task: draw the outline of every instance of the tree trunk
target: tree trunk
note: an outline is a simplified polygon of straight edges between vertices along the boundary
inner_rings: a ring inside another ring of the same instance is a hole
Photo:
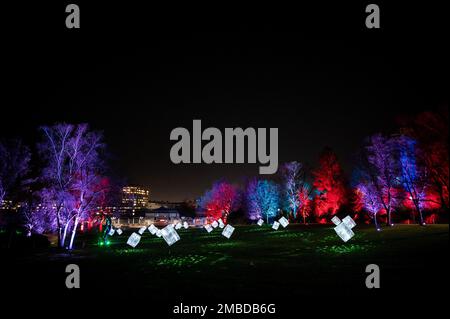
[[[375,227],[378,232],[379,228],[377,220],[377,214],[374,214],[374,219]]]
[[[422,212],[420,208],[419,203],[418,204],[417,200],[415,200],[413,201],[419,217],[419,221],[420,225],[424,225],[424,222]]]
[[[69,250],[72,250],[73,246],[73,244],[75,236],[77,230],[78,222],[79,224],[79,219],[77,216],[74,221],[74,225],[72,231],[69,247]]]
[[[70,224],[70,220],[69,220],[64,227],[64,229],[61,241],[61,246],[59,247],[64,248],[65,242],[66,237],[69,224]]]
[[[389,208],[387,211],[387,226],[392,226],[391,215],[391,211]]]

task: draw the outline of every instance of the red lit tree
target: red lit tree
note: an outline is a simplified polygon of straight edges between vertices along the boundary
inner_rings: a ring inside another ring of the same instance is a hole
[[[426,168],[429,179],[430,188],[430,192],[436,195],[427,197],[424,201],[431,201],[430,205],[439,204],[445,210],[449,211],[449,120],[448,107],[445,107],[435,112],[424,112],[411,119],[405,120],[404,127],[404,133],[417,141],[417,159],[420,164]]]
[[[338,161],[336,154],[329,148],[325,148],[321,154],[319,168],[313,171],[314,181],[313,185],[318,193],[314,199],[315,214],[319,222],[325,222],[327,217],[334,216],[341,206],[346,203],[346,193],[345,180],[341,166]]]
[[[225,223],[229,212],[239,209],[241,196],[239,191],[236,187],[229,183],[224,181],[220,181],[213,184],[212,188],[205,193],[199,200],[199,207],[205,210],[208,218],[215,220],[222,218]]]
[[[299,199],[299,211],[300,215],[302,218],[304,223],[306,224],[306,218],[310,216],[311,213],[312,199],[311,197],[312,189],[308,183],[303,183],[299,190],[298,191],[297,195]]]

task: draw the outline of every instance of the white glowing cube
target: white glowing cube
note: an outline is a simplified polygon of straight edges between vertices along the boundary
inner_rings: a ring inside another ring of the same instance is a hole
[[[188,229],[189,226],[187,222],[186,221],[183,223],[183,227],[186,229]]]
[[[155,235],[158,229],[155,225],[154,227],[154,224],[150,225],[148,228],[149,232],[153,235]]]
[[[347,216],[341,221],[350,229],[354,228],[356,225],[355,221],[349,216]]]
[[[175,225],[175,229],[178,230],[182,227],[182,224],[180,223],[178,223]]]
[[[209,234],[213,229],[211,226],[212,225],[206,224],[204,227]]]
[[[219,228],[223,229],[225,226],[225,225],[222,220],[223,219],[219,219],[218,221],[219,225]]]
[[[259,219],[257,222],[258,227],[259,226],[262,226],[264,224],[264,220],[263,219]]]
[[[339,237],[345,242],[346,242],[352,238],[355,235],[351,229],[347,227],[348,226],[344,223],[342,223],[337,226],[334,229]]]
[[[147,228],[148,227],[144,226],[142,227],[138,230],[138,232],[141,236]]]
[[[130,235],[130,236],[127,241],[127,244],[133,247],[133,248],[137,246],[140,241],[141,237],[141,236],[134,232]]]
[[[170,225],[167,226],[161,230],[161,233],[163,238],[169,246],[170,246],[179,240],[180,240],[180,237],[176,231],[174,227],[170,227]]]
[[[116,232],[119,236],[120,235],[124,232],[119,228],[116,230]]]
[[[276,221],[275,221],[272,226],[272,229],[277,230],[278,230],[278,229],[280,225],[280,223]]]
[[[162,233],[160,229],[157,229],[156,233],[155,231],[155,235],[158,237],[161,237],[162,235]]]
[[[115,232],[115,231],[112,227],[111,229],[108,233],[109,236],[113,236]]]
[[[234,227],[228,224],[223,230],[222,233],[222,235],[229,239],[233,233],[235,229]]]
[[[219,224],[217,223],[219,222],[215,221],[210,225],[214,228],[217,228]]]
[[[336,226],[340,224],[341,222],[342,221],[338,218],[340,217],[334,216],[331,220]]]
[[[285,217],[281,217],[278,221],[284,229],[285,228],[288,226],[289,222]]]

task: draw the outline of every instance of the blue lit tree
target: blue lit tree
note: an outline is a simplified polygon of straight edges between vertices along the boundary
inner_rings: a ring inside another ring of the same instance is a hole
[[[424,225],[424,221],[422,213],[422,207],[423,203],[426,199],[425,192],[427,178],[426,174],[426,170],[417,163],[416,144],[415,140],[406,136],[399,136],[396,140],[400,156],[400,174],[398,178],[399,181],[408,195],[414,206],[419,217],[419,221],[421,225]]]
[[[268,224],[270,219],[276,217],[279,207],[279,189],[278,185],[271,181],[265,180],[253,180],[248,183],[246,191],[247,209],[248,216],[250,220],[256,220],[263,217]]]
[[[283,184],[281,190],[282,194],[282,198],[288,211],[292,212],[293,219],[297,219],[297,213],[304,203],[302,203],[303,199],[302,195],[309,192],[310,188],[305,185],[306,183],[305,179],[306,175],[306,171],[303,165],[298,162],[294,161],[283,164],[280,170]]]

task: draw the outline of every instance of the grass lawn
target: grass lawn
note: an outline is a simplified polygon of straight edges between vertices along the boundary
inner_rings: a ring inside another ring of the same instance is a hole
[[[338,296],[362,296],[374,293],[365,287],[365,267],[369,264],[378,264],[381,270],[381,284],[384,292],[395,293],[420,291],[447,283],[449,230],[448,225],[431,225],[424,227],[413,225],[399,225],[376,232],[372,226],[358,226],[354,229],[356,236],[344,244],[330,226],[312,225],[308,226],[290,224],[287,229],[275,231],[267,227],[249,226],[238,226],[230,240],[222,236],[219,229],[209,234],[203,229],[179,230],[181,240],[169,248],[163,240],[146,231],[139,245],[135,249],[125,244],[131,230],[126,231],[120,236],[114,235],[108,247],[98,246],[95,235],[80,235],[76,243],[77,249],[71,254],[44,251],[25,255],[15,254],[8,256],[9,270],[14,288],[23,285],[36,288],[44,286],[65,291],[65,266],[71,262],[80,266],[83,291],[106,293],[130,297],[144,294],[148,298],[157,300],[195,297],[200,294],[214,299],[245,298],[259,299],[282,298],[286,296],[297,298],[334,294]]]

